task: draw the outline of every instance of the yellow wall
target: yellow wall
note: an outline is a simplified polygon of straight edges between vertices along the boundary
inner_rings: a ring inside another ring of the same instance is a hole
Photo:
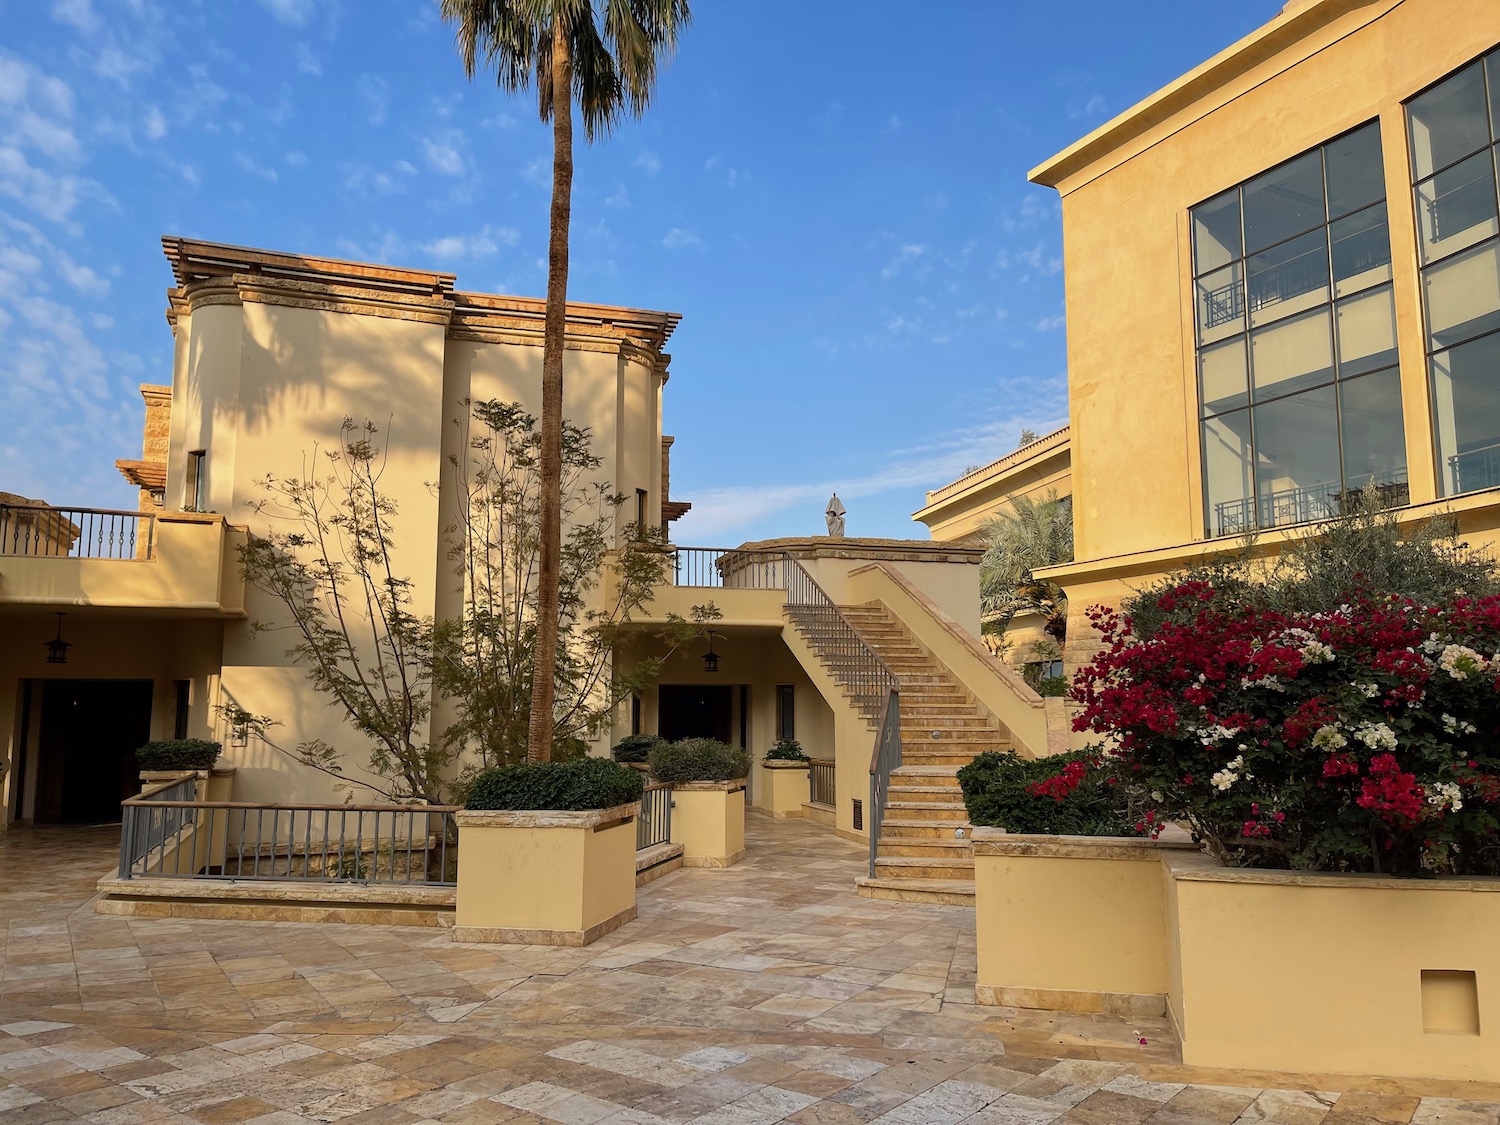
[[[742,782],[703,782],[674,785],[672,796],[671,843],[683,845],[683,866],[718,868],[731,866],[745,855],[744,823],[746,794]]]
[[[762,781],[756,806],[773,818],[801,817],[803,813],[803,804],[809,801],[809,765],[785,761],[762,762],[760,766]]]

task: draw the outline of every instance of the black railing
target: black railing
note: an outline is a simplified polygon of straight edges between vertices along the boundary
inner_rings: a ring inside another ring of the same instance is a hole
[[[123,801],[120,878],[162,877],[234,881],[319,882],[456,886],[457,834],[454,816],[458,806],[418,805],[284,805],[192,800],[194,779],[188,778],[172,787]]]
[[[642,796],[640,813],[637,819],[637,850],[643,850],[657,845],[669,843],[671,838],[672,786],[664,783],[651,783],[646,786]]]
[[[1488,158],[1474,162],[1473,167],[1478,169],[1471,178],[1430,199],[1422,200],[1428,219],[1429,242],[1434,244],[1495,218],[1495,199],[1493,175]],[[1433,180],[1432,189],[1437,191],[1437,180]]]
[[[1493,444],[1450,456],[1448,461],[1452,482],[1452,491],[1457,494],[1500,485],[1500,444]]]
[[[1214,536],[1244,534],[1255,529],[1321,521],[1352,513],[1365,503],[1366,486],[1353,488],[1334,481],[1261,493],[1257,496],[1216,503],[1214,507]],[[1379,508],[1397,507],[1409,503],[1409,486],[1402,471],[1374,484],[1375,505]]]
[[[784,554],[778,551],[748,551],[733,549],[693,547],[674,547],[673,552],[673,585],[691,587],[774,590],[783,588],[782,565]]]
[[[877,653],[863,639],[833,601],[805,568],[794,558],[787,556],[784,562],[786,601],[785,612],[812,645],[838,681],[842,684],[865,717],[873,721],[878,718],[889,694],[899,689],[899,680]]]
[[[835,768],[835,761],[815,759],[809,763],[809,803],[836,807]]]
[[[870,768],[869,828],[869,878],[876,876],[876,862],[891,774],[902,762],[899,703],[899,692],[893,689],[889,694],[880,722]]]
[[[106,559],[150,559],[154,553],[155,514],[119,510],[0,504],[0,554],[33,557],[60,557]]]

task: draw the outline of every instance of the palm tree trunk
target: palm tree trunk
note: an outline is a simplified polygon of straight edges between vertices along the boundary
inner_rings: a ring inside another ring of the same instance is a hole
[[[534,762],[550,761],[553,738],[553,714],[559,623],[558,609],[561,542],[561,442],[563,411],[563,368],[573,164],[569,43],[560,20],[554,22],[552,37],[552,111],[554,131],[554,179],[551,206],[548,283],[546,299],[542,385],[542,417],[540,463],[540,545],[536,643],[527,744],[527,759]]]

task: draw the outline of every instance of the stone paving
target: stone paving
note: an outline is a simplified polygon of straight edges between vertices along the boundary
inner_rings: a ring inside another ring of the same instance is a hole
[[[749,858],[729,871],[683,870],[641,889],[639,919],[585,950],[456,944],[446,932],[415,928],[114,918],[92,913],[93,882],[111,867],[114,829],[20,830],[0,837],[0,1122],[197,1123],[266,1125],[556,1122],[565,1125],[854,1125],[1025,1125],[1049,1122],[1107,1125],[1215,1123],[1493,1125],[1500,1123],[1500,1088],[1184,1069],[1162,1022],[975,1007],[972,908],[863,900],[852,893],[865,850],[807,824],[755,817],[748,824]]]

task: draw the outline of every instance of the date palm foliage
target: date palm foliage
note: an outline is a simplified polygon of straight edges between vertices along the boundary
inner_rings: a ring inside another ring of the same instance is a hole
[[[690,19],[689,0],[440,0],[441,15],[456,28],[456,46],[467,76],[492,71],[500,88],[512,94],[535,90],[541,120],[552,124],[554,148],[543,362],[540,467],[542,494],[537,631],[527,746],[530,760],[550,761],[553,738],[562,531],[563,355],[566,311],[573,160],[573,107],[576,102],[588,142],[605,137],[624,116],[642,116],[651,101],[661,60],[669,57]]]

